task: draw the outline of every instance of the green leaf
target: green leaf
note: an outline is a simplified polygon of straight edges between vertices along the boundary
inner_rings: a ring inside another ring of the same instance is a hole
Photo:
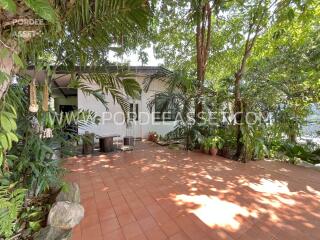
[[[3,156],[3,152],[1,150],[0,152],[0,165],[1,167],[4,159]]]
[[[12,130],[13,126],[12,127],[11,122],[8,117],[3,114],[1,114],[0,117],[0,121],[1,127],[2,127],[4,131],[9,132]]]
[[[40,222],[42,221],[38,221],[32,222],[30,220],[29,224],[30,228],[34,231],[35,231],[35,232],[40,230],[41,227]]]
[[[288,19],[291,21],[294,19],[295,15],[295,11],[291,8],[289,8],[287,14]]]
[[[9,132],[8,134],[7,132],[7,137],[10,138],[11,141],[18,142],[19,141],[17,135],[11,132]]]
[[[15,13],[16,11],[16,6],[13,0],[0,0],[0,7],[12,13]]]
[[[8,145],[7,149],[11,149],[12,147],[12,140],[10,134],[12,132],[7,133],[6,136]]]
[[[16,115],[14,113],[8,112],[3,112],[1,113],[7,116],[7,118],[12,119],[16,119]]]
[[[0,49],[0,58],[2,59],[6,58],[9,54],[9,50],[7,48],[4,48]]]
[[[50,1],[42,0],[25,0],[26,5],[30,8],[41,17],[51,23],[55,23],[57,22],[57,18],[54,10],[51,6],[49,2]]]
[[[44,145],[42,145],[42,150],[45,150],[43,151],[45,154],[48,153],[53,154],[53,150],[48,146]]]
[[[10,106],[10,107],[12,111],[12,113],[15,117],[16,120],[17,117],[17,113],[15,108],[11,105]]]
[[[17,160],[18,158],[18,156],[14,155],[6,155],[6,158],[12,160]]]
[[[13,59],[15,64],[19,67],[23,68],[24,65],[21,59],[18,55],[19,54],[13,53]]]
[[[0,84],[1,84],[9,79],[9,75],[4,72],[0,71]]]
[[[2,134],[0,134],[0,143],[2,148],[4,149],[8,149],[9,144],[8,143],[6,135]]]

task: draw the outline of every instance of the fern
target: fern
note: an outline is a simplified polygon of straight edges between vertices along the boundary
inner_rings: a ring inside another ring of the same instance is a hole
[[[0,238],[2,236],[6,238],[10,237],[13,234],[17,219],[19,214],[20,214],[24,201],[26,190],[20,188],[14,189],[14,185],[9,185],[11,186],[0,186]]]

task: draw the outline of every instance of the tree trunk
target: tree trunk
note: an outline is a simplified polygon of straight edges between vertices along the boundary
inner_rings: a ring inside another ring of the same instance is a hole
[[[7,79],[0,84],[0,98],[1,100],[7,91],[10,85],[12,80],[12,76],[14,73],[14,63],[12,54],[13,54],[12,50],[9,50],[8,48],[9,53],[5,57],[0,59],[0,72],[5,73],[3,74],[7,75]],[[2,49],[4,48],[0,48],[0,52]]]
[[[290,133],[289,136],[289,141],[294,144],[298,143],[297,142],[297,137],[295,133]]]
[[[197,92],[195,100],[195,120],[198,124],[201,120],[201,114],[203,110],[203,104],[202,99],[204,92],[204,82],[209,50],[210,46],[211,34],[211,18],[212,10],[208,1],[204,6],[200,7],[199,11],[199,15],[196,20],[197,25],[196,28],[196,39],[197,61]]]
[[[234,91],[235,97],[234,108],[234,112],[236,115],[236,119],[235,117],[236,123],[236,152],[234,156],[234,157],[236,160],[240,160],[242,155],[243,149],[243,144],[241,140],[242,136],[241,128],[242,116],[242,107],[240,86],[241,82],[241,73],[238,71],[235,75],[235,93]]]
[[[234,88],[235,86],[234,95],[234,112],[236,115],[236,152],[234,156],[235,160],[241,160],[243,154],[243,150],[244,146],[241,139],[242,139],[241,124],[244,113],[242,111],[241,87],[241,81],[244,74],[248,58],[249,58],[257,36],[257,32],[255,32],[254,36],[252,39],[250,38],[251,34],[251,30],[250,30],[248,34],[247,39],[245,45],[244,53],[239,68],[235,74],[235,81]],[[250,28],[251,29],[252,29],[253,25],[251,23]]]
[[[16,39],[15,34],[19,33],[19,31],[37,31],[42,29],[42,25],[29,25],[17,24],[15,20],[18,19],[29,19],[33,20],[39,18],[32,9],[29,8],[25,3],[25,1],[17,0],[13,2],[15,2],[16,8],[16,12],[12,13],[5,10],[0,7],[0,23],[6,25],[1,25],[0,30],[0,51],[5,48],[10,52],[6,56],[0,59],[0,71],[8,75],[10,77],[5,81],[0,84],[0,100],[4,97],[11,83],[13,75],[17,73],[19,69],[15,66],[13,57],[13,53],[19,54],[20,48]],[[20,36],[20,41],[26,43],[34,38],[36,36],[33,34]]]

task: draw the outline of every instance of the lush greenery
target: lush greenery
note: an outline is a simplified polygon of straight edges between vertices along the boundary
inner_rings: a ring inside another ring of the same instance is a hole
[[[202,145],[205,151],[209,151],[211,148],[222,149],[223,145],[223,139],[221,137],[217,136],[213,137],[209,137],[204,139],[202,143]]]
[[[220,154],[243,161],[270,157],[289,160],[300,159],[315,163],[319,162],[317,147],[310,147],[310,143],[304,144],[297,142],[311,108],[319,103],[320,65],[319,39],[320,9],[318,1],[309,0],[261,1],[257,0],[243,1],[170,1],[162,0],[157,5],[155,14],[157,25],[154,32],[153,38],[157,55],[165,60],[165,65],[174,72],[168,74],[169,81],[161,76],[157,78],[167,82],[167,89],[157,101],[162,101],[164,111],[169,107],[178,109],[181,114],[177,128],[168,137],[185,139],[187,149],[199,148],[205,139],[205,144],[211,137],[220,136],[225,142]],[[199,80],[197,75],[198,61],[197,19],[203,9],[198,4],[204,8],[208,2],[212,11],[211,45],[205,70],[205,79],[199,95]],[[202,102],[203,121],[189,121],[190,112],[199,104],[199,98]],[[253,118],[252,112],[257,113],[260,119]],[[233,113],[239,113],[233,118]],[[150,104],[155,104],[151,99]]]

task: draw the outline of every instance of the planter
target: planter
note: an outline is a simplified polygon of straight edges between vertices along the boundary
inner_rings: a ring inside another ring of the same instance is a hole
[[[205,149],[202,145],[200,148],[200,150],[201,152],[207,154],[209,154],[209,149]]]
[[[132,136],[125,136],[123,140],[123,145],[126,146],[134,146],[134,137]]]
[[[156,132],[149,132],[147,139],[149,141],[153,142],[157,142],[158,138],[158,136]]]
[[[211,148],[210,151],[210,153],[212,156],[216,156],[218,152],[218,149],[216,148]]]

